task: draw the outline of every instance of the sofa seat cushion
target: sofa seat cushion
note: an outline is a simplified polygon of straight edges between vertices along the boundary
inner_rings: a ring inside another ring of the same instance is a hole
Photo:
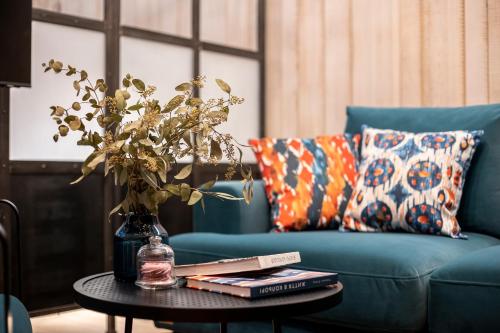
[[[427,290],[430,274],[438,267],[458,257],[476,250],[495,245],[500,245],[500,240],[486,235],[469,233],[469,240],[459,240],[442,237],[417,234],[385,233],[373,234],[330,231],[311,231],[307,232],[233,235],[208,233],[194,233],[179,235],[171,238],[171,243],[175,251],[177,264],[195,263],[226,258],[242,257],[300,250],[302,262],[297,268],[338,272],[344,287],[344,298],[342,304],[331,310],[316,315],[314,319],[327,320],[338,324],[360,328],[383,329],[401,331],[418,331],[425,327],[427,312]]]
[[[498,332],[500,328],[500,246],[494,246],[468,254],[449,263],[436,270],[431,276],[430,285],[429,319],[430,331],[435,332]]]

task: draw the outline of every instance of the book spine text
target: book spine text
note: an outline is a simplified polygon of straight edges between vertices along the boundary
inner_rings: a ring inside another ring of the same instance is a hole
[[[338,275],[332,275],[330,276],[318,277],[300,281],[295,281],[280,283],[275,284],[266,286],[252,287],[251,290],[251,298],[257,298],[267,296],[295,292],[293,291],[305,290],[313,288],[321,287],[337,283],[338,281]]]

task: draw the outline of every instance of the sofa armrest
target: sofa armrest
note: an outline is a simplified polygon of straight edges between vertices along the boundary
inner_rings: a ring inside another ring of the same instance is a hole
[[[205,212],[203,212],[200,202],[194,206],[194,232],[211,232],[231,234],[260,233],[270,231],[270,207],[264,189],[263,181],[254,181],[254,196],[252,202],[248,205],[243,201],[219,200],[221,199],[210,197],[205,197]],[[222,181],[217,183],[211,190],[215,192],[224,192],[239,197],[243,196],[241,192],[243,185],[238,181]]]

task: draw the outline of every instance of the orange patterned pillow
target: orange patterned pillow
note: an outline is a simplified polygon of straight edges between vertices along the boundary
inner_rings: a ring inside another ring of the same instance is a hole
[[[344,211],[358,177],[358,169],[357,154],[360,139],[360,135],[341,134],[330,136],[322,136],[315,139],[284,139],[266,138],[249,140],[259,165],[265,185],[266,193],[271,206],[272,216],[274,226],[277,231],[283,231],[338,228],[342,220]]]

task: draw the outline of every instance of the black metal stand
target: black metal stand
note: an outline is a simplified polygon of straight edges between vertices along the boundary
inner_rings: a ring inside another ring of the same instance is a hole
[[[222,333],[227,333],[227,323],[225,322],[220,322],[220,328],[219,332]]]
[[[132,333],[132,327],[133,321],[133,317],[128,316],[126,317],[125,326],[125,333]]]
[[[273,322],[272,323],[273,333],[280,333],[282,332],[281,327],[281,321],[276,319],[275,319],[271,321]]]

